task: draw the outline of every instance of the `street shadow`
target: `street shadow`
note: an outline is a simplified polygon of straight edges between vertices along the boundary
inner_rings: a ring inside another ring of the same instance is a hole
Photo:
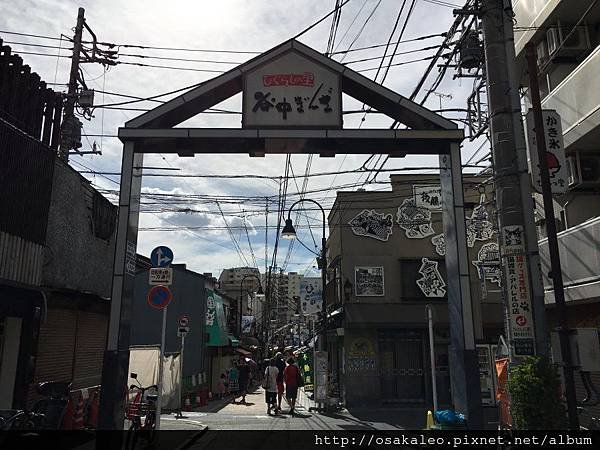
[[[346,414],[342,414],[334,413],[333,416],[342,420],[346,420],[354,422],[363,426],[371,426],[372,423],[385,423],[400,429],[419,430],[425,427],[427,409],[418,408],[348,408]]]
[[[339,425],[341,429],[356,430],[375,430],[376,428],[370,422],[366,420],[362,420],[349,415],[340,414],[338,413],[333,412],[329,413],[322,413],[322,415],[338,420],[351,423],[352,424],[346,425]]]

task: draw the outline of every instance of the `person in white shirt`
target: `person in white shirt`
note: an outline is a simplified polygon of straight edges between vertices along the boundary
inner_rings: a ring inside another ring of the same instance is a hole
[[[274,413],[277,414],[277,380],[279,373],[279,369],[277,368],[275,359],[271,359],[269,363],[265,370],[265,380],[263,384],[263,388],[265,389],[265,397],[267,405],[267,414],[271,416],[271,409],[274,409]]]

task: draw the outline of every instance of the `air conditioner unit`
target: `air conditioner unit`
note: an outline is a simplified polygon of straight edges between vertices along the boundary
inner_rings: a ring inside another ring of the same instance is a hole
[[[600,186],[600,154],[588,153],[576,151],[575,154],[567,158],[568,183],[569,189],[595,187]]]
[[[548,47],[548,53],[551,58],[554,57],[577,56],[591,48],[587,26],[583,25],[577,26],[573,32],[573,25],[562,25],[559,21],[558,23],[546,32],[546,39]]]
[[[536,49],[537,59],[537,63],[538,67],[541,67],[547,62],[549,58],[547,45],[547,41],[544,39],[537,44]]]

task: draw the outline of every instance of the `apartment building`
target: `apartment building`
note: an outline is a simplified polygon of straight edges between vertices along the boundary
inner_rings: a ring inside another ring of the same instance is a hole
[[[568,171],[568,188],[566,194],[555,196],[555,212],[559,231],[558,235],[569,327],[600,328],[600,191],[600,92],[598,78],[600,71],[600,5],[591,0],[570,1],[562,0],[513,0],[517,31],[515,37],[515,47],[518,63],[523,64],[526,43],[532,42],[536,46],[542,103],[542,108],[556,110],[560,116]],[[536,217],[539,228],[540,249],[549,322],[550,328],[557,327],[552,280],[548,277],[550,262],[544,224],[545,220],[541,199],[536,195]],[[586,394],[577,376],[578,400],[582,400]],[[600,386],[600,374],[591,373],[595,386]],[[523,84],[527,87],[527,79],[522,79]],[[600,413],[600,408],[596,407],[596,415]]]
[[[228,318],[231,330],[238,330],[240,325],[240,316],[255,315],[252,309],[253,300],[255,295],[259,290],[262,285],[260,271],[254,267],[237,267],[223,270],[219,277],[219,291],[227,297],[235,300],[231,303]]]

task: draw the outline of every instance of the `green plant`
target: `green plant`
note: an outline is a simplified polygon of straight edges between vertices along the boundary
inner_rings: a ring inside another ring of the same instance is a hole
[[[510,409],[514,428],[528,430],[551,429],[567,429],[566,411],[560,397],[561,387],[560,379],[555,366],[546,359],[538,357],[530,357],[525,359],[523,363],[512,367],[508,383],[508,389],[510,396]]]

